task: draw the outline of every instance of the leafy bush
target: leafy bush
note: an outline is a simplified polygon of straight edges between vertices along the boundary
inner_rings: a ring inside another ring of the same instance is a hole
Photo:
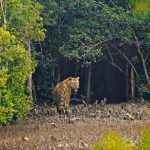
[[[145,111],[150,119],[150,103],[148,103],[146,104],[147,108]]]
[[[140,142],[137,146],[137,149],[140,150],[150,150],[150,126],[148,126],[144,128],[141,133],[141,138]]]
[[[5,31],[1,28],[0,29],[0,126],[1,126],[25,114],[30,108],[30,105],[28,100],[27,102],[27,97],[25,93],[26,88],[25,84],[28,76],[32,73],[32,62],[28,54],[23,46],[18,43],[17,42],[15,36],[11,35],[9,32]]]
[[[107,131],[103,136],[101,140],[90,148],[90,150],[150,150],[150,126],[146,126],[141,132],[140,136],[140,140],[138,144],[137,145],[135,144],[130,143],[126,140],[121,137],[118,133],[112,130]]]
[[[99,142],[93,146],[90,150],[132,150],[133,148],[134,147],[130,146],[128,142],[119,135],[119,134],[112,130],[108,130],[104,135],[100,141],[101,142]]]

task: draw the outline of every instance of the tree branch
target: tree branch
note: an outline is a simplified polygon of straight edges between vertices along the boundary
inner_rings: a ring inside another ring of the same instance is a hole
[[[8,27],[13,17],[13,15],[12,15],[9,20],[7,24]]]
[[[141,51],[139,42],[138,38],[135,33],[134,31],[133,33],[135,40],[137,48],[137,50],[141,58],[142,63],[144,71],[145,77],[147,81],[149,87],[150,89],[150,81],[147,69],[144,57],[142,52]]]
[[[3,6],[3,0],[0,0],[2,13],[4,21],[5,24],[6,22],[6,17]]]
[[[95,44],[95,45],[90,46],[89,49],[91,49],[97,46],[98,46],[103,43],[110,41],[110,39],[106,39],[106,40],[100,42]]]
[[[113,44],[109,41],[107,42],[116,49],[125,59],[133,68],[133,69],[137,76],[139,76],[136,70],[136,69],[133,64],[126,55]]]
[[[124,73],[124,71],[116,64],[115,63],[112,55],[109,48],[108,47],[108,51],[111,59],[111,64],[121,72]]]
[[[144,59],[145,61],[146,63],[149,57],[149,51],[147,49],[146,54],[145,59]]]

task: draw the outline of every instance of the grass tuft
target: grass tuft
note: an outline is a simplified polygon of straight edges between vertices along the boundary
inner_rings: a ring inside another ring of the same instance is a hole
[[[133,150],[133,146],[130,145],[129,142],[122,137],[118,133],[113,130],[109,130],[105,132],[101,140],[90,149],[91,150]]]

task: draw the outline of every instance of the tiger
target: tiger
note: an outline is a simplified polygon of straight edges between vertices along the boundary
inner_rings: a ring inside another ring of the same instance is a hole
[[[53,94],[55,102],[57,108],[57,112],[60,114],[67,114],[67,116],[70,112],[70,104],[71,92],[73,89],[75,93],[76,91],[76,94],[79,88],[79,81],[80,77],[68,77],[67,79],[63,80],[63,81],[58,83],[55,87],[53,91]]]

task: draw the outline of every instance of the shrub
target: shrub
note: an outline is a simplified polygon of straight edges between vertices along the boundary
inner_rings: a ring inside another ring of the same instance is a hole
[[[112,130],[108,130],[103,136],[101,140],[90,149],[91,150],[132,150],[133,148],[126,140],[122,138],[119,134]]]
[[[144,130],[143,128],[140,135],[140,140],[138,144],[136,145],[131,144],[121,137],[119,134],[112,130],[107,131],[103,136],[101,140],[90,148],[90,150],[150,150],[150,125],[145,127],[144,126]]]
[[[150,103],[145,104],[147,105],[147,109],[145,111],[150,119]]]
[[[27,95],[25,93],[26,88],[25,84],[28,76],[32,73],[32,62],[28,54],[23,46],[18,43],[17,42],[15,36],[11,35],[9,32],[5,31],[1,28],[0,29],[0,126],[1,126],[23,115],[29,110],[30,110],[30,106]]]
[[[150,126],[145,127],[142,131],[141,134],[140,138],[141,136],[139,144],[137,146],[137,150],[150,150]]]

